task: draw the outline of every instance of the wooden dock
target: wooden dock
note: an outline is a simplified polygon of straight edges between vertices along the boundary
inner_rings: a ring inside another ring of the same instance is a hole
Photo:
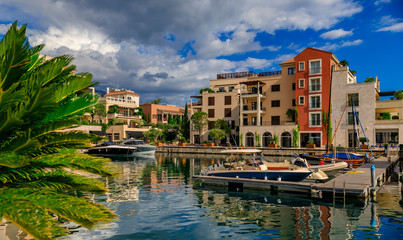
[[[375,159],[372,163],[367,163],[357,168],[335,177],[335,178],[324,183],[318,183],[305,181],[299,182],[293,182],[266,180],[236,178],[218,177],[205,176],[197,175],[192,177],[202,181],[208,185],[216,185],[227,186],[229,190],[237,191],[241,191],[245,188],[264,190],[268,190],[274,193],[277,192],[287,192],[308,194],[313,198],[334,197],[332,198],[340,197],[347,198],[345,197],[365,198],[369,197],[371,193],[376,194],[394,171],[396,165],[399,160],[399,156],[394,156],[390,157],[383,157]],[[371,187],[371,168],[372,164],[375,168],[375,187]]]

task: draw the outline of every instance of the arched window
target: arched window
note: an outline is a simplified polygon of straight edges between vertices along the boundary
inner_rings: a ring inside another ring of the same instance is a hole
[[[250,132],[249,131],[246,135],[246,147],[253,147],[254,145],[254,134]]]
[[[272,138],[272,134],[269,132],[265,132],[262,137],[263,147],[268,147],[268,145],[270,142],[270,138]]]
[[[292,141],[292,137],[290,133],[288,132],[283,132],[281,135],[281,147],[291,147]]]

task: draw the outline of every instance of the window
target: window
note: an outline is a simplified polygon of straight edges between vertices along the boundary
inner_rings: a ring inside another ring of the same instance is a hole
[[[213,97],[208,97],[208,106],[212,106],[215,105],[215,98]]]
[[[292,90],[295,90],[296,88],[296,84],[294,83],[292,83]]]
[[[208,128],[209,130],[213,128],[214,124],[214,121],[209,121],[208,124]]]
[[[359,94],[357,93],[351,93],[353,94],[348,94],[348,106],[352,106],[353,103],[354,105],[355,106],[359,106]]]
[[[274,92],[280,91],[280,85],[278,84],[276,85],[272,85],[271,87],[271,91]]]
[[[214,110],[215,109],[208,109],[208,118],[214,118],[215,117],[214,114],[215,116],[214,112],[215,113]]]
[[[293,68],[288,68],[288,75],[294,75],[295,73],[295,67],[291,67]]]
[[[299,71],[301,71],[305,70],[305,62],[299,62]]]
[[[274,100],[272,101],[271,102],[271,107],[280,107],[280,100]]]
[[[305,105],[305,96],[300,96],[299,95],[298,100],[299,105]]]
[[[354,125],[354,116],[353,112],[348,112],[347,120],[347,124],[350,125]],[[359,112],[357,112],[357,116],[359,116]],[[358,120],[357,121],[358,123]]]
[[[235,129],[236,125],[235,127],[235,120],[232,120],[231,123],[231,129]]]
[[[252,102],[251,105],[251,110],[257,110],[257,102]]]
[[[226,108],[224,109],[225,117],[231,117],[231,108]]]
[[[156,114],[153,114],[153,119],[156,119]]]
[[[280,125],[280,116],[272,116],[271,119],[272,125]]]
[[[234,88],[235,87],[231,86],[228,88],[230,93],[231,92],[232,92]]]
[[[321,78],[310,78],[309,81],[309,91],[312,92],[317,92],[321,91]]]
[[[298,84],[299,82],[299,88],[305,88],[305,79],[299,79]]]
[[[292,105],[293,107],[296,106],[296,99],[292,99]]]
[[[310,109],[321,109],[321,96],[319,95],[311,95],[310,98]]]
[[[310,122],[309,120],[310,126],[310,127],[314,127],[321,126],[321,114],[319,113],[310,113],[309,118],[310,116]]]
[[[219,87],[219,92],[224,92],[225,91],[225,87]]]
[[[317,74],[321,74],[321,60],[312,60],[310,61],[310,65],[309,74],[312,75]]]
[[[231,105],[231,96],[225,96],[225,105]]]

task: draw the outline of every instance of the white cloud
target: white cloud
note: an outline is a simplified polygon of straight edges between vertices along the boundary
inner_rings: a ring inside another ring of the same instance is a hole
[[[330,28],[345,18],[360,12],[363,8],[356,2],[348,0],[333,0],[321,1],[313,0],[298,2],[293,0],[271,1],[264,0],[200,1],[166,0],[162,1],[124,0],[67,0],[1,0],[0,12],[5,13],[0,16],[0,21],[8,22],[18,18],[20,24],[28,23],[29,41],[34,45],[45,43],[44,55],[56,56],[62,54],[73,54],[78,70],[92,72],[95,80],[100,82],[102,87],[108,86],[129,88],[141,93],[143,99],[160,97],[162,94],[173,103],[183,102],[186,96],[200,88],[208,86],[208,80],[215,79],[217,73],[229,71],[241,71],[249,68],[266,69],[282,59],[288,60],[292,55],[281,55],[273,60],[251,58],[235,61],[216,58],[220,56],[241,54],[246,52],[259,51],[275,52],[282,48],[277,44],[268,44],[263,46],[255,39],[259,31],[274,34],[279,30],[301,30],[312,29],[316,31]],[[178,53],[186,43],[190,43],[196,54],[182,57]],[[329,48],[337,48],[353,44],[361,44],[355,41],[334,45],[325,45]],[[230,37],[223,41],[218,38],[220,33],[230,33]],[[174,42],[164,39],[167,35],[174,36]],[[168,76],[165,78],[153,78],[153,76]],[[0,32],[4,31],[4,25],[0,25]]]
[[[377,30],[378,32],[380,31],[384,31],[399,32],[403,32],[403,22],[399,22],[401,23],[395,23],[389,26],[383,27]]]
[[[334,39],[346,37],[354,35],[352,30],[348,31],[346,31],[342,29],[335,29],[337,30],[332,30],[324,33],[320,35],[321,38],[328,39]]]
[[[378,0],[374,2],[374,5],[377,6],[381,4],[388,3],[392,2],[390,1],[392,0]]]
[[[327,51],[334,51],[341,48],[345,47],[356,46],[361,45],[363,42],[363,40],[359,39],[352,41],[346,41],[339,44],[337,43],[329,44],[331,43],[324,45],[326,46],[319,47],[317,48]]]

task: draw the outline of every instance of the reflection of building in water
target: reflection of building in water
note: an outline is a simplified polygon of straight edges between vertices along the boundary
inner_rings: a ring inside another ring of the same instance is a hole
[[[197,194],[202,208],[207,208],[205,217],[211,218],[211,220],[223,225],[237,227],[237,232],[249,229],[257,230],[254,227],[242,229],[242,224],[250,224],[258,226],[263,234],[268,231],[272,233],[274,229],[281,238],[292,239],[347,239],[352,237],[358,228],[379,228],[380,224],[377,218],[374,203],[366,204],[360,206],[352,205],[348,205],[344,208],[338,208],[322,205],[315,205],[308,199],[295,198],[284,195],[275,196],[271,195],[264,197],[261,195],[255,198],[248,193],[233,193],[229,192],[221,194],[213,191],[200,190]]]
[[[30,240],[34,239],[23,231],[17,226],[3,219],[0,225],[0,239],[3,240]]]
[[[139,191],[138,186],[141,185],[141,181],[143,177],[143,173],[147,163],[155,162],[155,158],[150,158],[148,159],[136,159],[135,161],[127,162],[116,162],[116,165],[120,167],[121,171],[119,177],[107,178],[106,181],[106,186],[110,191],[106,193],[108,203],[130,201],[139,201]]]

